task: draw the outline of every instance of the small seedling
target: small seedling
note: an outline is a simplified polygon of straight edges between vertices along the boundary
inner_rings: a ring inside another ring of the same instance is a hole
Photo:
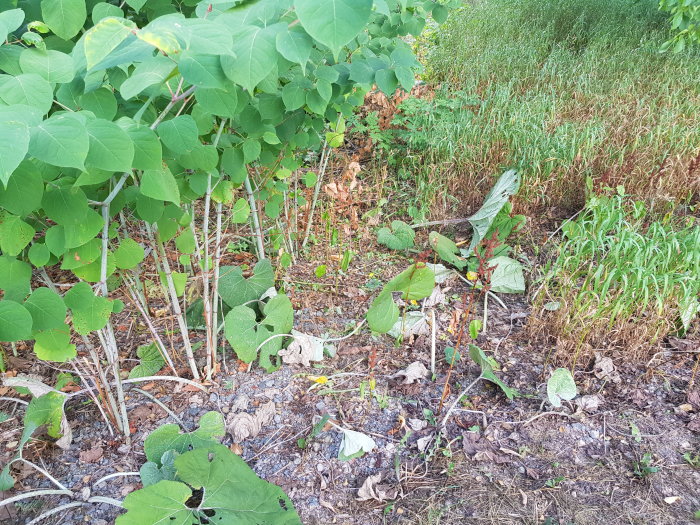
[[[683,458],[688,464],[694,468],[700,468],[700,453],[696,453],[694,454],[690,452],[685,452],[687,453],[683,454]]]
[[[320,433],[330,418],[330,414],[324,414],[320,420],[313,426],[311,431],[305,438],[301,438],[297,440],[297,444],[300,449],[305,449],[310,441]]]
[[[434,426],[437,424],[435,416],[433,411],[427,408],[423,408],[423,415],[430,425]]]
[[[643,479],[659,471],[659,467],[653,466],[653,458],[651,453],[648,452],[643,454],[642,458],[637,462],[634,463],[634,475],[639,478]]]
[[[545,486],[549,488],[556,488],[566,479],[565,476],[557,476],[557,477],[549,479],[545,482]]]

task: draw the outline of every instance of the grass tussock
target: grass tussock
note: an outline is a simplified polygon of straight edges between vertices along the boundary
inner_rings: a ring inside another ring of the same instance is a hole
[[[551,264],[545,267],[543,279],[535,294],[531,319],[528,324],[531,333],[538,334],[544,331],[556,341],[559,355],[573,367],[580,357],[590,357],[592,349],[621,348],[629,358],[646,356],[653,346],[670,333],[682,333],[689,328],[699,308],[700,280],[700,225],[697,218],[690,215],[682,217],[670,213],[660,220],[652,220],[644,203],[626,197],[621,188],[617,194],[592,197],[577,219],[563,223],[563,239]]]
[[[426,112],[418,126],[423,132],[416,143],[409,140],[407,158],[425,191],[459,196],[453,204],[469,202],[491,186],[490,177],[508,167],[517,167],[525,178],[519,201],[520,209],[538,210],[554,205],[570,212],[584,205],[584,181],[590,176],[597,188],[624,184],[628,192],[640,198],[667,201],[698,198],[700,172],[700,52],[696,49],[677,54],[658,52],[669,34],[667,17],[658,11],[657,0],[480,0],[453,13],[447,23],[432,34],[426,57],[428,81],[443,85],[436,98],[449,98],[455,93],[470,98],[447,120]]]

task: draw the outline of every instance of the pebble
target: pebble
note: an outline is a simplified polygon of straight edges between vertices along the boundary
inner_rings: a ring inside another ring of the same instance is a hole
[[[209,398],[209,402],[211,403],[215,403],[218,399],[218,395],[215,393],[211,393]]]

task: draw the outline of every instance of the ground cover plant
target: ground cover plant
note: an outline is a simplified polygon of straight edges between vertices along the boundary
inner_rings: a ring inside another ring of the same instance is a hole
[[[696,2],[571,2],[419,0],[0,0],[0,289],[0,521],[4,523],[185,524],[516,524],[685,523],[700,512],[698,346],[697,90]]]

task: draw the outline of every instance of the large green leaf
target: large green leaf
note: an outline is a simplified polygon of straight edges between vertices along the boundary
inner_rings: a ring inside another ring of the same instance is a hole
[[[39,359],[60,362],[66,362],[74,358],[77,354],[76,345],[70,342],[70,330],[68,326],[64,324],[60,327],[38,332],[36,331],[32,334],[35,340],[34,351]]]
[[[405,270],[390,280],[383,290],[391,292],[402,292],[402,299],[407,301],[414,300],[419,300],[424,298],[430,296],[435,286],[435,275],[432,269],[421,263],[416,263],[411,265]]]
[[[9,34],[19,28],[22,24],[25,15],[22,9],[10,9],[0,13],[0,42],[4,42],[7,38]]]
[[[102,329],[107,323],[112,310],[112,305],[111,301],[104,297],[96,296],[88,283],[84,282],[79,282],[69,290],[64,297],[65,303],[72,311],[74,328],[80,335],[86,335],[91,332]]]
[[[139,125],[129,119],[120,119],[117,123],[130,137],[134,145],[134,150],[133,167],[136,169],[145,170],[160,169],[162,166],[162,148],[161,143],[155,132],[145,125]]]
[[[577,393],[577,387],[574,379],[570,371],[564,368],[557,368],[551,375],[547,383],[547,395],[550,402],[554,407],[562,407],[561,400],[570,400],[576,397]]]
[[[374,300],[367,312],[367,318],[368,324],[372,331],[380,333],[387,333],[394,325],[399,317],[399,311],[398,307],[394,301],[390,291],[382,291]]]
[[[180,195],[176,180],[168,168],[163,168],[158,170],[147,170],[143,172],[140,189],[142,194],[153,199],[164,201],[172,202],[179,205],[180,201]]]
[[[219,289],[219,294],[222,299],[229,307],[233,307],[258,299],[270,288],[274,286],[274,273],[270,261],[266,259],[260,261],[255,265],[252,276],[245,278],[241,268],[236,266],[224,266],[220,268]]]
[[[381,228],[377,233],[377,242],[384,245],[393,250],[405,250],[414,246],[415,230],[402,221],[396,220],[391,222],[391,229],[387,227]]]
[[[306,32],[297,28],[291,28],[291,29],[279,32],[276,37],[276,47],[279,53],[286,59],[292,62],[298,63],[302,68],[303,73],[310,57],[313,45],[313,41]]]
[[[7,215],[3,217],[0,214],[0,247],[5,255],[15,256],[19,254],[29,243],[33,238],[35,234],[34,228],[19,217],[12,215]]]
[[[225,90],[219,89],[198,89],[195,93],[195,97],[198,103],[208,112],[214,115],[229,118],[233,118],[239,113],[238,106],[238,94],[240,87],[229,84]]]
[[[158,126],[157,131],[162,141],[169,149],[178,154],[186,153],[192,151],[198,143],[198,129],[195,120],[189,115],[182,115],[163,122]]]
[[[181,454],[190,450],[198,448],[207,448],[216,444],[226,433],[223,417],[219,412],[211,411],[201,416],[198,429],[189,433],[181,433],[178,425],[174,424],[163,425],[152,432],[146,439],[144,443],[144,451],[147,459],[161,465],[160,461],[165,452],[172,450]]]
[[[31,161],[26,160],[21,162],[7,182],[6,188],[0,185],[0,206],[11,213],[21,216],[25,216],[40,207],[44,189],[44,182],[39,171]],[[5,160],[3,150],[3,146],[8,139],[4,139],[0,146],[0,165]],[[8,142],[12,147],[17,148],[19,143],[21,149],[21,140],[14,139],[16,142]]]
[[[64,327],[67,311],[63,298],[49,288],[43,287],[35,289],[30,296],[24,303],[25,308],[30,312],[33,320],[32,330],[39,331]]]
[[[258,347],[273,334],[271,330],[257,322],[257,317],[256,313],[251,307],[240,305],[231,309],[225,317],[225,336],[231,346],[235,352],[238,359],[249,364],[257,358]],[[267,344],[276,346],[278,351],[281,346],[281,338],[275,338]]]
[[[114,253],[116,268],[125,269],[129,269],[133,268],[143,261],[145,254],[144,248],[138,243],[132,239],[126,238],[120,241],[120,245]]]
[[[46,80],[36,73],[27,73],[14,76],[0,75],[0,98],[5,104],[9,105],[20,104],[36,108],[43,114],[46,114],[51,108],[53,104],[53,88]]]
[[[473,229],[473,236],[468,251],[471,255],[474,249],[487,233],[498,214],[508,201],[509,197],[518,191],[520,184],[520,177],[516,170],[510,170],[503,173],[499,178],[494,186],[487,195],[484,203],[478,211],[468,219]]]
[[[78,118],[74,118],[69,115],[60,115],[51,117],[32,129],[29,146],[29,153],[36,158],[48,164],[63,167],[70,167],[83,170],[85,161],[90,147],[89,137],[84,125]]]
[[[222,445],[213,445],[209,448],[189,451],[175,458],[174,463],[178,478],[184,482],[164,480],[129,494],[123,503],[127,513],[117,518],[117,525],[169,523],[184,525],[203,523],[215,523],[245,525],[302,525],[290,499],[280,488],[259,478],[242,459]],[[203,495],[196,508],[188,505],[193,496],[193,489]]]
[[[23,302],[26,297],[30,292],[30,282],[32,273],[30,265],[25,262],[9,256],[0,256],[0,290],[4,290],[4,299],[20,302]]]
[[[60,188],[50,188],[44,193],[42,201],[42,206],[47,216],[52,220],[61,225],[72,226],[85,220],[88,210],[88,202],[84,192],[79,188],[74,188],[62,187]]]
[[[256,86],[273,71],[277,64],[277,54],[275,42],[275,33],[273,29],[254,26],[248,26],[240,29],[234,35],[233,49],[236,57],[225,55],[221,56],[221,65],[226,76],[252,93]]]
[[[29,129],[24,123],[18,122],[0,122],[0,180],[2,184],[0,191],[2,191],[2,187],[6,187],[12,174],[24,159],[29,149],[30,135]]]
[[[134,154],[134,145],[129,135],[116,124],[110,121],[102,119],[94,119],[87,123],[86,128],[89,138],[89,150],[86,160],[86,164],[103,170],[127,172],[131,171]]]
[[[110,17],[101,20],[86,33],[83,40],[84,52],[88,69],[92,68],[103,60],[123,42],[129,37],[136,26],[133,22],[122,19]]]
[[[74,76],[74,64],[71,56],[55,50],[42,50],[34,48],[30,48],[24,50],[20,56],[20,67],[24,73],[36,73],[51,83],[66,83],[71,81]]]
[[[56,35],[65,40],[69,40],[81,30],[86,20],[87,13],[85,0],[41,0],[41,11],[43,20]]]
[[[121,85],[119,90],[123,98],[127,100],[138,95],[143,91],[152,86],[162,84],[174,71],[175,65],[171,59],[162,55],[157,55],[138,64],[130,76]]]
[[[178,68],[183,78],[191,84],[199,87],[220,89],[224,88],[227,79],[223,72],[219,56],[212,54],[197,54],[187,50],[182,52],[178,64]]]
[[[434,231],[429,233],[429,242],[431,246],[445,262],[451,264],[461,270],[467,265],[467,260],[459,256],[460,250],[452,240]]]
[[[129,379],[151,376],[156,374],[161,370],[165,363],[165,361],[158,347],[155,343],[138,346],[137,355],[140,361],[129,373]]]
[[[337,57],[341,49],[361,32],[369,20],[372,10],[373,0],[328,0],[321,2],[314,0],[295,0],[294,5],[296,13],[302,25],[308,34],[331,49],[333,55]]]
[[[32,330],[32,317],[29,311],[19,303],[6,299],[0,301],[0,341],[7,342],[11,342],[30,339]]]
[[[118,110],[116,98],[112,90],[106,87],[102,87],[81,95],[78,100],[80,108],[92,112],[96,117],[110,121],[114,118]]]
[[[496,292],[516,294],[525,292],[525,283],[522,264],[514,259],[504,256],[497,256],[488,261],[489,266],[496,266],[491,276],[490,290]]]

